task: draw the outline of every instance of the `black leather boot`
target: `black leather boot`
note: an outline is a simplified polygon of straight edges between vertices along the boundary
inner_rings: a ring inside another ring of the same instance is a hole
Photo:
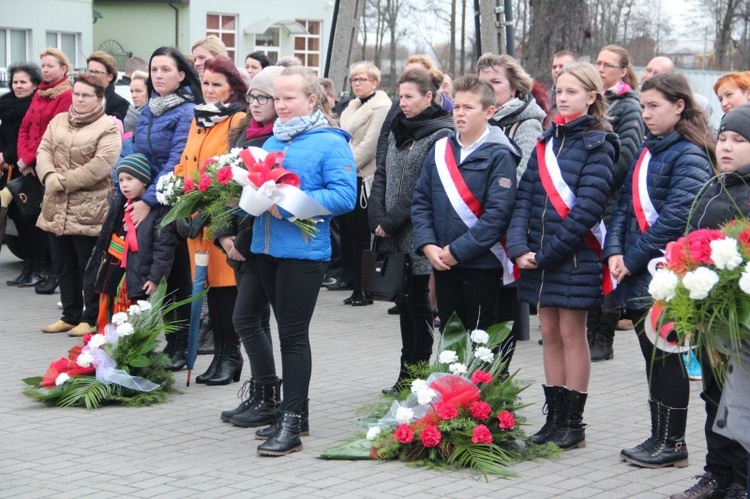
[[[46,278],[43,269],[35,268],[29,273],[25,279],[18,281],[17,286],[20,287],[34,287],[41,284],[45,282]]]
[[[201,320],[198,344],[198,355],[216,354],[220,352],[214,347],[214,337],[211,322],[209,317],[206,314]]]
[[[643,452],[645,448],[650,448],[659,437],[660,419],[660,412],[661,404],[654,400],[649,400],[649,404],[651,420],[651,433],[650,437],[640,444],[639,444],[632,448],[624,449],[621,452],[620,456],[624,461],[628,457]]]
[[[246,411],[256,402],[254,397],[256,394],[256,382],[254,378],[252,378],[244,383],[238,392],[237,396],[242,401],[235,409],[222,411],[220,417],[223,422],[229,422],[231,418]]]
[[[54,294],[58,286],[58,280],[56,275],[49,273],[45,281],[35,286],[35,290],[36,294],[45,295],[49,295]]]
[[[208,368],[203,374],[196,377],[196,383],[203,384],[207,384],[210,380],[216,376],[218,368],[222,361],[224,352],[224,337],[220,334],[213,334],[213,346],[214,356]]]
[[[300,431],[300,436],[309,436],[309,399],[306,399],[305,401],[303,410],[301,414]],[[255,438],[259,440],[265,440],[273,435],[280,424],[280,419],[278,418],[268,427],[255,431]]]
[[[679,467],[688,467],[688,450],[684,438],[687,416],[687,408],[672,408],[662,404],[659,413],[659,432],[658,437],[651,445],[646,447],[640,452],[633,452],[625,457],[625,461],[638,466],[648,468],[661,468],[670,466]]]
[[[564,400],[563,415],[560,423],[550,438],[549,441],[555,444],[563,450],[568,450],[576,448],[582,448],[586,446],[585,435],[585,424],[582,422],[584,409],[587,398],[587,393],[576,391],[564,388]]]
[[[16,278],[6,281],[6,285],[11,286],[18,286],[20,282],[26,280],[30,275],[32,271],[32,263],[31,259],[27,260],[25,258],[23,267],[21,272]]]
[[[186,367],[188,339],[188,332],[183,330],[169,334],[174,334],[174,349],[170,357],[172,361],[171,371],[178,371]]]
[[[397,397],[400,391],[403,387],[402,382],[410,377],[410,375],[407,366],[411,364],[412,362],[410,358],[406,356],[402,355],[400,359],[400,367],[399,374],[397,380],[393,386],[381,390],[381,394]]]
[[[596,362],[613,359],[614,354],[613,349],[613,345],[616,328],[620,318],[620,310],[611,310],[604,308],[601,313],[599,320],[600,323],[593,341],[590,345],[591,349],[590,353],[592,362]]]
[[[543,386],[545,397],[543,412],[546,412],[546,421],[542,428],[536,433],[527,438],[527,443],[530,444],[540,445],[548,442],[550,438],[560,424],[563,413],[564,397],[564,387],[558,386]]]
[[[208,379],[206,383],[209,386],[226,385],[232,382],[239,382],[244,362],[242,357],[238,338],[236,343],[229,341],[225,338],[222,349],[222,353],[213,376]]]
[[[248,404],[246,410],[231,417],[228,421],[236,426],[245,427],[255,427],[268,425],[273,423],[278,415],[280,404],[280,399],[281,379],[277,378],[274,382],[263,384],[255,383],[255,391],[251,396],[251,400]]]
[[[280,423],[276,426],[274,434],[258,447],[257,453],[262,456],[267,456],[274,457],[286,455],[293,452],[301,451],[303,448],[300,438],[301,426],[301,414],[291,412],[287,411],[283,411],[280,418]]]

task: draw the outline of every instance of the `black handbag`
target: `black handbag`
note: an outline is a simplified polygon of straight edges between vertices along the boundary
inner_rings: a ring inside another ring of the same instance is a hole
[[[25,221],[35,222],[40,215],[44,191],[43,187],[35,176],[31,175],[20,176],[8,182],[7,186],[13,197],[12,202],[16,210]]]
[[[362,291],[375,300],[388,301],[394,301],[409,294],[409,286],[411,274],[411,259],[409,254],[402,252],[390,253],[378,251],[377,236],[372,244],[372,250],[364,250],[362,256]]]

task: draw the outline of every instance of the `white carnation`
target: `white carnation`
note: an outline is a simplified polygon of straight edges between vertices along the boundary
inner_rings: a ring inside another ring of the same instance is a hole
[[[449,365],[449,371],[453,374],[457,376],[462,376],[467,374],[467,368],[464,364],[458,363],[453,363]]]
[[[128,317],[127,313],[123,312],[119,312],[117,313],[116,313],[112,316],[111,323],[115,325],[116,326],[126,323],[128,321]]]
[[[660,268],[654,274],[648,289],[649,294],[656,300],[661,301],[669,301],[674,298],[677,287],[679,283],[679,277],[671,270],[664,268]]]
[[[88,351],[84,351],[79,354],[76,361],[79,367],[87,368],[90,367],[93,361],[93,357]]]
[[[730,238],[724,238],[726,239],[715,240],[710,242],[711,252],[711,258],[718,269],[723,269],[732,270],[741,265],[743,260],[738,250],[738,244],[736,239]]]
[[[368,429],[366,438],[371,441],[373,441],[378,437],[381,432],[381,428],[378,426],[373,426]]]
[[[439,363],[449,364],[458,361],[458,356],[456,352],[451,350],[443,350],[439,355]]]
[[[150,310],[152,306],[148,301],[144,300],[139,300],[138,299],[137,304],[143,312]]]
[[[94,334],[90,339],[87,345],[90,349],[97,349],[101,347],[106,343],[106,337],[102,334]]]
[[[396,414],[396,419],[399,424],[405,423],[410,423],[414,417],[414,413],[412,409],[404,407],[398,407]]]
[[[487,363],[491,363],[494,359],[494,355],[492,351],[488,348],[484,347],[479,347],[474,351],[474,356]]]
[[[706,298],[709,294],[711,290],[719,281],[719,277],[717,273],[706,267],[700,267],[695,270],[687,273],[683,278],[683,284],[689,291],[689,297],[694,300],[700,300]]]
[[[424,380],[420,379],[416,379],[412,381],[411,386],[411,391],[412,393],[416,393],[421,390],[427,387],[427,382]]]
[[[127,311],[129,315],[139,316],[142,312],[141,306],[137,305],[131,305],[128,309]]]
[[[421,405],[423,405],[431,403],[433,399],[437,396],[437,393],[432,389],[425,386],[424,388],[416,392],[418,403]]]
[[[742,291],[747,294],[750,294],[750,263],[745,268],[740,277],[739,281],[739,285]]]
[[[125,323],[121,324],[116,328],[116,332],[119,337],[129,336],[129,335],[133,334],[134,330],[133,326],[129,323]]]
[[[487,332],[483,330],[479,329],[474,329],[471,333],[470,337],[472,342],[479,344],[487,344],[489,340],[489,336]]]
[[[57,377],[55,381],[55,385],[58,386],[62,385],[64,383],[70,379],[70,376],[66,373],[62,373],[57,376]]]

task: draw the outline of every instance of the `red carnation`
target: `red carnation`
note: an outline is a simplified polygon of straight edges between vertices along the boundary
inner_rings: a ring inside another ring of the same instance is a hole
[[[472,375],[471,380],[474,384],[478,385],[484,383],[489,383],[493,381],[491,374],[481,370],[476,370]]]
[[[414,432],[410,429],[408,423],[401,423],[394,433],[394,437],[399,443],[404,444],[408,444],[412,442],[414,436]]]
[[[487,403],[483,401],[474,401],[470,407],[470,411],[472,415],[475,419],[484,421],[488,419],[492,411],[491,406]]]
[[[87,334],[83,336],[83,345],[86,346],[89,342],[91,340],[92,334]]]
[[[211,178],[207,175],[201,175],[199,183],[198,188],[201,192],[205,192],[211,185]]]
[[[480,424],[473,429],[472,436],[472,442],[478,444],[492,444],[492,435],[490,431],[487,426]]]
[[[744,255],[750,252],[750,229],[746,229],[740,233],[738,239],[740,243],[740,247]]]
[[[201,173],[205,172],[207,168],[215,164],[216,160],[214,158],[210,158],[206,160],[205,160],[203,164],[199,169]]]
[[[454,404],[447,403],[437,403],[437,413],[440,419],[445,420],[452,420],[458,416],[458,412]]]
[[[515,419],[512,413],[508,410],[504,410],[498,415],[499,423],[499,428],[505,430],[512,430],[515,426]]]
[[[726,236],[719,230],[698,230],[688,235],[688,239],[690,251],[690,258],[694,263],[712,264],[710,243],[715,240],[725,239]]]
[[[183,186],[184,193],[187,194],[195,190],[196,187],[193,179],[188,177],[189,178],[185,178]]]
[[[424,446],[428,448],[436,447],[440,443],[442,435],[435,425],[429,425],[424,428],[420,434],[420,438]]]
[[[225,166],[217,171],[217,182],[221,185],[225,185],[229,183],[233,178],[232,171],[231,167]]]

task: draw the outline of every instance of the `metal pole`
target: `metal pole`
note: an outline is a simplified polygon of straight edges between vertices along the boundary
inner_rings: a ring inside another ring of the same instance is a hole
[[[482,53],[481,33],[480,12],[480,0],[474,0],[474,17],[475,37],[476,57],[478,60]]]
[[[509,56],[515,57],[514,26],[513,28],[512,0],[505,0],[504,3],[505,24],[506,38],[506,51]]]

